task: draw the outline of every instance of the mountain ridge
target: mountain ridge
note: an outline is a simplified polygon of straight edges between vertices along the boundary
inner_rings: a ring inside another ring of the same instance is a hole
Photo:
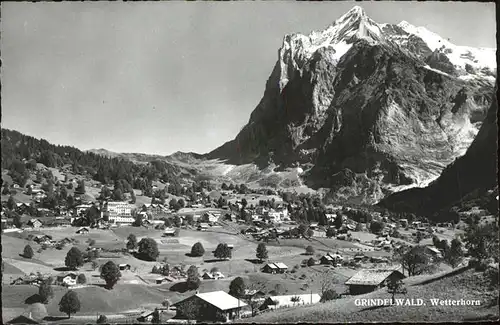
[[[332,177],[340,173],[351,178],[347,183],[354,183],[357,176],[368,178],[368,187],[373,187],[372,194],[362,194],[364,202],[373,203],[389,193],[411,186],[422,186],[436,178],[444,167],[463,154],[477,133],[491,101],[494,81],[490,56],[475,57],[479,50],[461,59],[462,52],[470,48],[456,46],[421,28],[404,23],[398,25],[378,24],[369,18],[360,7],[355,7],[324,30],[311,32],[308,36],[297,33],[286,35],[278,54],[278,59],[267,82],[263,97],[251,115],[249,121],[234,139],[213,150],[204,157],[222,159],[233,164],[255,163],[263,167],[273,163],[285,167],[313,165],[305,175],[309,186],[316,188],[325,187],[340,190]],[[412,140],[422,138],[415,147]],[[437,48],[435,43],[444,45]],[[457,65],[457,55],[461,60]]]

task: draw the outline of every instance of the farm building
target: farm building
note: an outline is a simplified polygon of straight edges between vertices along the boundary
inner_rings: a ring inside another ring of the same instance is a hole
[[[320,259],[320,263],[323,264],[327,264],[334,265],[342,261],[343,259],[343,257],[342,256],[338,254],[333,254],[329,253],[325,255],[323,255]]]
[[[27,226],[35,228],[39,228],[44,224],[38,219],[31,219],[27,222]]]
[[[442,254],[440,250],[433,246],[425,246],[425,252],[429,255],[434,259],[437,259],[442,258]]]
[[[126,270],[130,270],[131,269],[131,265],[129,264],[119,264],[119,267],[120,271]]]
[[[83,227],[79,228],[76,232],[78,234],[85,234],[89,233],[89,228],[85,227]]]
[[[232,320],[239,317],[240,311],[246,304],[242,301],[234,297],[223,291],[213,291],[215,292],[198,293],[172,305],[176,307],[176,318],[185,319],[194,319],[198,321],[211,321]]]
[[[200,223],[200,224],[197,229],[200,231],[205,231],[210,227],[208,223]]]
[[[353,295],[362,294],[376,290],[377,288],[384,287],[388,281],[395,279],[402,279],[406,277],[400,272],[396,270],[374,269],[366,269],[358,272],[345,283],[349,288],[349,293]]]
[[[215,280],[220,279],[225,277],[221,272],[217,271],[218,272],[205,272],[202,276],[203,279],[208,280]]]
[[[278,273],[283,273],[289,268],[283,263],[279,262],[277,263],[267,263],[262,269],[263,272],[268,273],[273,273],[271,274]]]
[[[173,237],[175,236],[175,232],[176,232],[174,228],[166,228],[164,231],[162,236],[167,237]]]
[[[71,286],[76,285],[77,275],[76,273],[71,272],[69,273],[57,276],[57,282],[64,284],[62,285]]]
[[[151,322],[151,321],[153,317],[154,311],[144,311],[144,312],[140,314],[140,315],[137,319],[138,321],[143,322]]]
[[[265,296],[265,294],[263,291],[259,290],[253,290],[245,289],[243,298],[246,299],[260,300],[261,299],[263,300]]]
[[[309,294],[290,295],[276,296],[272,296],[265,299],[263,303],[259,308],[261,310],[270,309],[274,309],[290,307],[297,306],[306,305],[319,303],[321,299],[321,295],[314,293]]]

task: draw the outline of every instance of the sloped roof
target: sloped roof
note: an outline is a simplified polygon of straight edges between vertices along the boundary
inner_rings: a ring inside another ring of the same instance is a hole
[[[345,283],[347,285],[378,285],[384,281],[388,277],[395,272],[399,273],[403,278],[404,276],[400,272],[396,270],[378,269],[366,269],[358,272]]]
[[[277,265],[276,265],[273,263],[268,263],[265,265],[271,268],[278,268]]]
[[[288,268],[284,263],[280,262],[276,263],[274,263],[278,268],[283,269]]]
[[[20,315],[11,320],[6,323],[9,324],[39,324],[39,323],[31,318],[28,317],[23,315]]]
[[[212,291],[214,292],[199,293],[195,295],[197,297],[216,307],[221,310],[227,310],[246,306],[247,304],[223,291]]]

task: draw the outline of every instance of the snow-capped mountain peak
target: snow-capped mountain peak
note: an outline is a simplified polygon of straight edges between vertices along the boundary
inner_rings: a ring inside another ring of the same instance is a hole
[[[361,7],[355,6],[345,14],[338,19],[324,30],[320,31],[313,31],[309,35],[293,34],[286,35],[279,53],[280,57],[281,71],[280,89],[283,89],[294,73],[301,73],[304,65],[319,48],[328,48],[331,61],[338,62],[343,55],[349,50],[354,42],[359,39],[364,39],[372,43],[377,43],[384,39],[381,26],[369,18]]]
[[[289,34],[284,37],[283,44],[279,52],[281,72],[281,76],[279,84],[280,90],[284,89],[289,80],[297,73],[302,75],[304,66],[319,49],[324,49],[323,55],[327,55],[332,64],[337,64],[356,40],[363,39],[373,44],[390,42],[413,53],[425,61],[433,53],[438,56],[434,60],[440,60],[445,57],[449,64],[448,68],[441,72],[448,73],[454,69],[454,75],[463,78],[481,78],[494,79],[496,75],[496,56],[495,49],[485,48],[475,48],[455,45],[437,34],[432,32],[424,27],[417,27],[404,20],[397,25],[385,24],[378,24],[368,17],[362,7],[354,6],[353,8],[336,20],[324,30],[318,31],[312,31],[309,35],[297,34]]]

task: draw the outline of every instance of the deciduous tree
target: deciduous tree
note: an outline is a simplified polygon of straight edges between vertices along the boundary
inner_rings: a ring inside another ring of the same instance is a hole
[[[218,259],[226,259],[231,258],[232,253],[231,250],[226,243],[220,243],[214,252],[214,257]]]
[[[191,252],[191,256],[198,257],[203,255],[205,251],[203,246],[199,241],[192,246]]]
[[[199,278],[198,268],[196,266],[192,265],[193,266],[190,266],[187,272],[186,286],[188,290],[194,290],[198,288],[201,282]]]
[[[70,290],[62,297],[60,302],[59,305],[59,311],[68,314],[68,318],[70,318],[72,313],[73,314],[77,312],[80,311],[81,306],[80,305],[80,301],[76,292]]]
[[[159,255],[158,247],[156,242],[154,239],[150,238],[142,238],[138,245],[138,254],[141,259],[151,261],[155,261]]]
[[[68,252],[65,259],[65,265],[69,268],[75,270],[84,264],[84,261],[82,252],[76,247],[72,247]]]
[[[101,269],[101,272],[100,277],[105,280],[107,289],[112,289],[116,283],[117,283],[121,276],[121,273],[118,266],[113,262],[109,261],[103,265]]]
[[[263,243],[259,243],[256,250],[256,257],[261,263],[264,259],[265,261],[268,257],[268,253],[266,245]]]
[[[23,256],[26,258],[31,259],[34,255],[34,253],[32,247],[30,245],[26,245],[24,248],[23,252]]]
[[[239,299],[240,298],[244,296],[246,287],[244,279],[240,277],[238,277],[231,281],[229,288],[229,295],[230,295]]]

